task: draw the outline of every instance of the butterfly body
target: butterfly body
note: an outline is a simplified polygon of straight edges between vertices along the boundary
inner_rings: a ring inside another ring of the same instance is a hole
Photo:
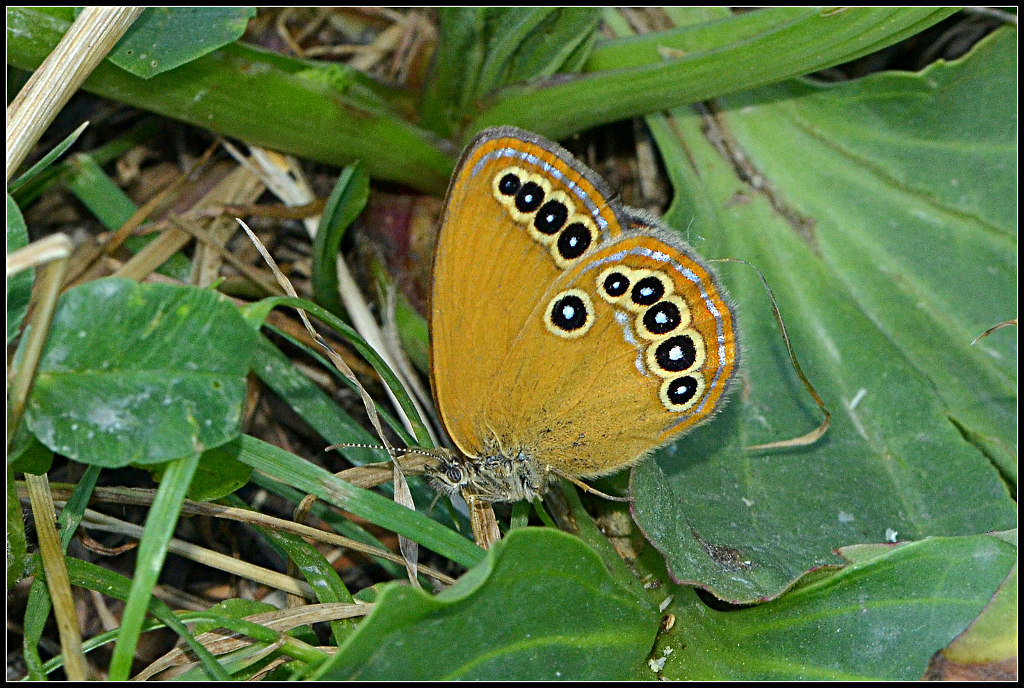
[[[435,486],[492,501],[516,501],[541,495],[552,477],[597,477],[634,464],[656,448],[710,417],[723,401],[738,360],[733,313],[710,270],[688,246],[645,214],[614,203],[603,181],[556,144],[522,130],[504,127],[481,132],[464,153],[450,187],[435,256],[431,320],[432,381],[442,422],[458,451],[429,470]]]

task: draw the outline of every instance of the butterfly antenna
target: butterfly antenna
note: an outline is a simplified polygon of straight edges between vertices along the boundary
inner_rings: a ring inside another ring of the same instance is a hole
[[[790,356],[794,370],[822,412],[824,417],[822,423],[815,429],[799,437],[746,447],[747,451],[804,446],[812,444],[818,440],[826,432],[830,425],[831,414],[821,398],[802,370],[791,343],[774,295],[765,277],[759,268],[744,260],[735,258],[712,259],[710,262],[735,262],[744,264],[753,269],[759,277],[770,299],[772,311],[777,323],[785,345]]]

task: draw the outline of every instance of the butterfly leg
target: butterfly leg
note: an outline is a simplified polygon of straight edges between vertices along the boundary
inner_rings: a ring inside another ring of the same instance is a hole
[[[476,543],[485,550],[489,549],[493,544],[501,539],[500,533],[491,504],[473,495],[464,493],[463,496],[469,508],[470,521]]]

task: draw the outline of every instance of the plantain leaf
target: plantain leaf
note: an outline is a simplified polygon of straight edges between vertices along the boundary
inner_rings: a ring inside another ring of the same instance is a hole
[[[435,597],[402,585],[390,584],[378,598],[375,609],[323,670],[320,679],[403,680],[609,680],[631,678],[645,662],[658,627],[659,613],[648,601],[638,599],[610,576],[597,556],[573,536],[549,529],[519,528],[489,552],[487,558],[449,589]]]
[[[972,348],[974,336],[1016,313],[1015,166],[1015,32],[1002,29],[955,63],[938,63],[920,73],[884,73],[830,87],[795,81],[722,99],[709,114],[673,111],[672,120],[650,119],[677,193],[668,222],[708,238],[697,246],[706,257],[741,257],[762,269],[774,291],[802,366],[834,414],[828,435],[812,446],[791,450],[745,451],[744,446],[794,437],[814,428],[820,415],[794,372],[756,275],[743,265],[720,268],[739,310],[743,366],[740,389],[717,419],[658,454],[658,463],[641,466],[633,475],[634,506],[640,526],[665,555],[676,580],[694,582],[731,601],[749,601],[777,596],[806,569],[837,562],[831,550],[849,544],[977,533],[1013,527],[1017,516],[1007,483],[1015,487],[1016,344],[1010,331],[999,331]],[[719,146],[710,144],[707,129],[713,127]]]
[[[921,679],[931,657],[960,633],[982,609],[1016,560],[1016,548],[994,536],[977,535],[952,538],[933,538],[897,546],[889,545],[852,556],[852,563],[839,570],[818,571],[805,576],[796,588],[774,602],[729,610],[711,609],[689,588],[671,587],[662,591],[673,598],[666,611],[676,616],[673,628],[659,636],[653,656],[666,659],[659,677],[671,680],[913,680]]]

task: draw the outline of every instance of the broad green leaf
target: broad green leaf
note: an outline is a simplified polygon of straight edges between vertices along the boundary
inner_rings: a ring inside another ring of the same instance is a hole
[[[198,58],[241,37],[249,20],[257,14],[255,8],[245,7],[148,7],[131,25],[107,57],[111,62],[141,78],[149,78]]]
[[[39,441],[28,429],[23,422],[17,429],[8,452],[8,465],[15,472],[42,475],[49,471],[53,458],[53,452]]]
[[[7,282],[7,300],[6,309],[7,331],[7,344],[10,345],[17,337],[27,310],[34,282],[34,270],[29,269],[8,277]],[[14,251],[24,247],[28,244],[28,237],[27,228],[19,208],[8,192],[7,197],[7,238],[6,249],[8,255]]]
[[[599,558],[573,536],[548,529],[517,528],[453,586],[435,597],[403,585],[391,584],[381,594],[372,613],[317,677],[330,680],[609,680],[630,678],[646,660],[659,623],[659,612],[645,600],[640,600],[609,576]]]
[[[818,71],[875,52],[917,33],[956,12],[953,8],[893,8],[889,7],[819,8],[781,8],[762,9],[675,30],[617,39],[595,47],[581,76],[508,87],[491,102],[478,104],[472,121],[460,130],[465,140],[487,126],[512,124],[558,139],[599,124],[696,102]]]
[[[954,640],[942,653],[949,661],[964,665],[989,664],[999,662],[1015,662],[1018,651],[1017,623],[1018,619],[1018,575],[1016,561],[991,600],[969,627]],[[1016,530],[1006,534],[993,534],[997,536],[1007,535],[1012,537],[1003,538],[1015,546],[1017,542]]]
[[[797,436],[815,427],[819,414],[794,372],[756,275],[747,267],[731,263],[718,268],[738,305],[743,371],[734,397],[715,420],[658,454],[658,465],[641,465],[634,474],[634,506],[640,525],[667,557],[676,579],[697,582],[725,599],[747,601],[776,596],[805,569],[836,562],[831,551],[848,543],[885,541],[889,532],[902,541],[1007,529],[1016,523],[1015,506],[1003,478],[1014,475],[1016,353],[1013,334],[1000,332],[972,347],[973,337],[1016,312],[1014,32],[1003,29],[957,63],[938,63],[922,73],[884,73],[830,87],[795,81],[722,99],[708,117],[682,110],[650,121],[678,195],[665,220],[685,228],[705,256],[743,258],[765,271],[803,367],[834,414],[831,430],[815,445],[799,449],[751,452],[742,447]],[[722,147],[709,144],[706,127],[713,127]]]
[[[209,291],[161,284],[137,284],[123,279],[102,279],[68,290],[58,304],[25,415],[30,428],[49,448],[80,462],[108,467],[159,463],[224,444],[237,435],[255,334],[225,297]]]
[[[671,648],[661,676],[679,680],[912,680],[921,678],[931,656],[964,629],[985,605],[1016,559],[1016,548],[992,536],[981,535],[952,538],[935,538],[888,548],[880,554],[832,572],[817,572],[777,601],[725,611],[708,608],[689,587],[664,590],[674,598],[667,611],[675,615],[674,629],[660,636],[653,655],[660,658]]]

